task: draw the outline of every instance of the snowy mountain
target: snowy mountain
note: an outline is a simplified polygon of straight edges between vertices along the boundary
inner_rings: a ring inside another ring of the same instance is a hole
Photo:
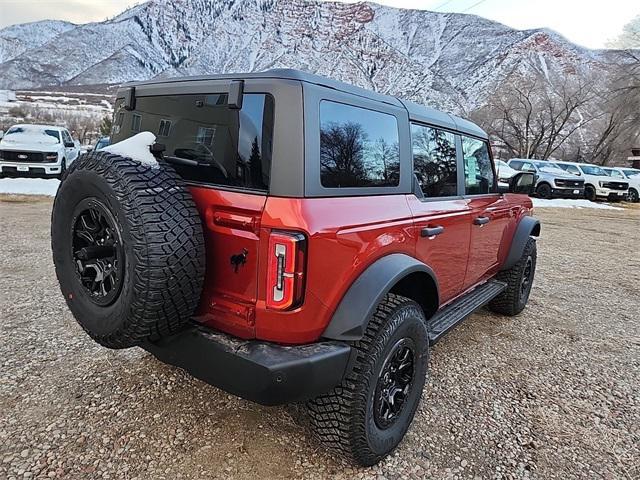
[[[300,68],[386,93],[390,93],[438,107],[457,110],[477,107],[512,71],[537,72],[556,78],[606,70],[607,51],[593,51],[572,44],[554,32],[543,29],[520,31],[477,16],[390,8],[371,3],[349,4],[299,0],[188,0],[174,1],[152,0],[133,8],[108,21],[75,26],[61,22],[43,22],[0,29],[0,88],[29,88],[47,85],[116,83],[147,78],[227,72],[258,71],[273,68]]]

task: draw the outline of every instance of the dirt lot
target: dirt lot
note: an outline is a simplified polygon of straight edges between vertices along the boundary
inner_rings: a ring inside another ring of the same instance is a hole
[[[348,478],[640,478],[640,253],[640,211],[542,209],[536,213],[543,223],[537,275],[529,307],[514,320],[483,311],[473,316],[434,348],[428,385],[412,429],[395,454],[373,469],[353,469],[332,458],[312,438],[298,407],[266,408],[233,397],[158,362],[142,350],[110,351],[93,344],[75,323],[59,293],[50,258],[49,237],[50,199],[0,198],[0,478],[56,477],[73,478]]]

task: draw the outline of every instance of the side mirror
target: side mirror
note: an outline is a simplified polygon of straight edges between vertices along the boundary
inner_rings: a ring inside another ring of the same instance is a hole
[[[530,195],[534,193],[535,186],[536,180],[536,175],[530,172],[520,172],[510,178],[509,187],[509,193],[525,194]]]
[[[76,146],[74,142],[64,142],[64,146],[67,148],[74,148]]]
[[[0,139],[2,139],[4,135],[4,131],[2,130],[0,130]]]

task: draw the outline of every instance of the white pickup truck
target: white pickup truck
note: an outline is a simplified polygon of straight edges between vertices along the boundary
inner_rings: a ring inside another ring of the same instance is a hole
[[[67,167],[78,157],[80,150],[72,138],[68,130],[62,127],[43,125],[20,124],[10,127],[0,140],[0,177],[49,177],[54,176],[61,177]]]

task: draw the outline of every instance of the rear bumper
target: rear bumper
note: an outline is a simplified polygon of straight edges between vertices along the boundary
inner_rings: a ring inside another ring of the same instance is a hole
[[[147,343],[142,347],[164,362],[182,368],[195,377],[235,395],[265,405],[275,405],[305,400],[327,392],[341,382],[347,367],[352,347],[343,342],[322,342],[297,346],[285,346],[259,341],[246,341],[201,327],[194,326],[182,332],[154,343]]]

